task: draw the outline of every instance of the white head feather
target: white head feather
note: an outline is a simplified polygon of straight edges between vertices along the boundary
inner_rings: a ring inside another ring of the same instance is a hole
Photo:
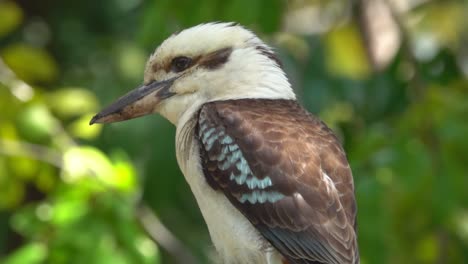
[[[169,90],[177,94],[163,101],[154,109],[176,125],[182,120],[187,120],[203,103],[222,100],[251,98],[272,99],[295,99],[295,95],[283,71],[274,59],[268,56],[273,54],[272,50],[254,34],[241,26],[230,23],[208,23],[189,28],[171,36],[162,43],[151,56],[148,61],[144,78],[146,84],[154,80],[163,81],[181,74]],[[194,58],[215,52],[225,48],[233,48],[226,63],[214,69],[197,66],[188,69],[184,72],[177,73],[164,69],[163,65],[168,65],[173,58],[180,56]]]

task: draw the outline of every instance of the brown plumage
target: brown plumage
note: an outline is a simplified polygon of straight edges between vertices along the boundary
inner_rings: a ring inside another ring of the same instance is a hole
[[[338,140],[333,133],[323,122],[303,109],[297,102],[292,100],[243,99],[213,102],[205,104],[199,112],[197,131],[205,177],[212,188],[222,191],[227,197],[282,255],[289,264],[322,263],[359,263],[359,257],[357,248],[355,228],[356,210],[352,174],[344,152]],[[245,179],[239,178],[242,173],[240,164],[243,158],[247,162],[249,171]],[[238,158],[238,149],[242,157]]]

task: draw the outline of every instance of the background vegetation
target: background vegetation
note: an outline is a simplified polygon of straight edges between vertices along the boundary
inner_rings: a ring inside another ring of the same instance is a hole
[[[276,48],[303,104],[326,121],[342,138],[354,172],[359,213],[359,239],[362,263],[468,263],[468,19],[467,1],[443,0],[267,1],[164,0],[34,1],[0,1],[0,262],[9,264],[34,263],[208,263],[213,255],[213,248],[198,208],[176,164],[174,149],[174,127],[157,115],[105,126],[88,126],[88,121],[98,109],[140,83],[146,58],[162,40],[175,31],[206,21],[237,21],[250,28]]]

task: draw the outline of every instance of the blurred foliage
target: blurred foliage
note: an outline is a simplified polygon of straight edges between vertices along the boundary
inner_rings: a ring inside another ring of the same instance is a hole
[[[107,126],[88,126],[89,119],[100,107],[99,102],[108,103],[140,83],[146,58],[162,40],[173,32],[202,22],[222,20],[238,22],[254,30],[277,50],[303,104],[326,121],[343,140],[354,173],[358,206],[359,240],[362,263],[468,263],[468,26],[466,1],[409,0],[303,1],[259,1],[233,0],[169,1],[113,0],[91,1],[6,1],[0,3],[0,263],[182,263],[180,255],[194,255],[197,263],[207,263],[213,254],[207,231],[194,199],[177,166],[174,151],[174,128],[159,116],[151,116]],[[151,207],[161,221],[183,243],[176,248],[171,248],[144,224],[139,209],[142,205]]]

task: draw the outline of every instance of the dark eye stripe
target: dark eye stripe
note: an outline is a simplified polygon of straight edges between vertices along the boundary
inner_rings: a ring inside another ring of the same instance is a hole
[[[213,52],[208,54],[203,58],[202,57],[201,66],[208,69],[213,70],[217,69],[221,67],[228,61],[233,49],[232,47],[226,47]]]

